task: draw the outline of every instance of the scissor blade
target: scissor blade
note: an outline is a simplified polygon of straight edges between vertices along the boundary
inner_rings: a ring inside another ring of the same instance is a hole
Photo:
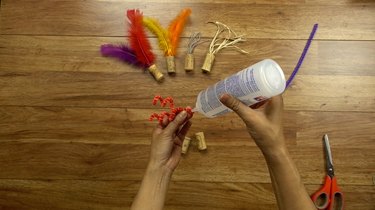
[[[331,151],[329,141],[328,135],[326,134],[323,136],[324,144],[326,158],[326,162],[327,172],[332,178],[334,174],[333,166],[333,163]]]

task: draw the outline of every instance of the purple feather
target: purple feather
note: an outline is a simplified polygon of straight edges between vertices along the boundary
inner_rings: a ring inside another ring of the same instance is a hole
[[[101,46],[101,49],[100,49],[103,56],[112,57],[118,58],[119,59],[127,63],[140,67],[145,67],[139,62],[138,61],[134,52],[132,49],[125,45],[120,45],[118,46],[110,44],[105,44]]]

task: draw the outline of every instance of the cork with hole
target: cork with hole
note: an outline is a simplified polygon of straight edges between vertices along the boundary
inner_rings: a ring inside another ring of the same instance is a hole
[[[186,136],[183,142],[182,149],[182,154],[186,154],[188,150],[191,140],[191,138],[187,137]]]
[[[189,72],[194,70],[194,55],[192,54],[187,54],[185,58],[185,71]]]
[[[159,82],[163,81],[164,77],[164,76],[160,71],[154,63],[153,65],[151,65],[148,69],[149,71],[155,79]]]
[[[207,148],[207,147],[204,134],[203,132],[199,132],[195,134],[196,139],[198,143],[198,149],[201,150],[206,150]]]
[[[210,53],[207,53],[206,57],[205,58],[204,63],[202,67],[202,71],[205,73],[209,73],[211,70],[215,57],[215,55]]]
[[[166,57],[167,67],[167,71],[169,74],[173,74],[176,73],[176,68],[174,56],[168,56]]]

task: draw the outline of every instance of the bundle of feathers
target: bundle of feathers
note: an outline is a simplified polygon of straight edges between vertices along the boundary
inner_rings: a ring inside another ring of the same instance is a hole
[[[127,63],[144,69],[148,69],[157,81],[162,81],[163,77],[162,73],[157,69],[154,63],[155,61],[155,56],[152,51],[151,46],[147,38],[142,24],[143,20],[143,14],[138,10],[132,9],[134,10],[128,10],[126,15],[129,20],[130,24],[129,31],[129,46],[123,44],[121,45],[105,44],[101,46],[101,52],[103,56],[115,57]]]
[[[155,64],[155,56],[152,51],[150,43],[147,38],[143,26],[144,24],[150,31],[156,35],[159,41],[159,46],[166,56],[167,56],[168,72],[175,72],[174,55],[175,57],[178,46],[179,40],[187,19],[191,12],[191,9],[183,9],[180,13],[169,25],[168,30],[163,28],[156,19],[148,17],[144,17],[140,10],[132,9],[134,10],[128,10],[126,14],[130,22],[129,33],[129,45],[123,44],[118,45],[108,44],[101,45],[101,52],[103,56],[114,57],[119,59],[131,65],[148,70],[154,77],[158,81],[162,81],[164,77],[162,73],[157,68]]]
[[[167,62],[168,73],[175,73],[175,68],[174,57],[177,53],[178,43],[179,45],[180,36],[185,26],[186,22],[188,18],[191,13],[191,9],[188,8],[181,10],[181,11],[174,20],[172,20],[167,29],[162,27],[158,20],[153,18],[147,17],[143,17],[143,24],[158,38],[159,44],[160,49],[163,51],[165,56],[166,56]]]

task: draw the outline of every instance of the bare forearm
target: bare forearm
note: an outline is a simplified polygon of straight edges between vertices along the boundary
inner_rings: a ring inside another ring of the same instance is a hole
[[[265,153],[264,154],[265,158],[268,166],[271,178],[273,187],[279,208],[281,210],[314,210],[316,209],[311,200],[301,179],[298,171],[286,148],[284,148]]]
[[[142,181],[141,186],[135,199],[132,205],[131,210],[142,210],[146,209],[151,210],[162,210],[164,206],[165,199],[169,183],[172,174],[168,172],[165,172],[159,169],[149,166],[146,171],[145,175]]]

